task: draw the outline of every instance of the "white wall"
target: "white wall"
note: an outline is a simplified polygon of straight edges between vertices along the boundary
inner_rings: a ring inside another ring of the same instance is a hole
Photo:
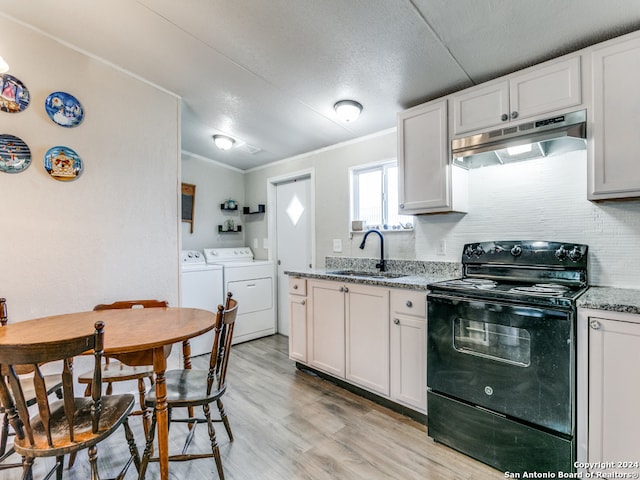
[[[590,284],[640,288],[640,257],[637,253],[637,246],[640,242],[640,200],[631,200],[594,203],[586,200],[586,150],[539,160],[469,170],[469,212],[465,214],[445,214],[416,216],[414,233],[390,232],[385,234],[385,248],[389,258],[441,261],[460,261],[463,243],[475,241],[525,239],[586,243],[590,248]],[[396,132],[392,132],[301,156],[246,173],[246,197],[265,198],[266,178],[314,166],[317,178],[316,191],[316,257],[320,267],[324,265],[324,256],[333,255],[377,257],[378,245],[374,242],[363,252],[358,249],[361,235],[348,239],[348,167],[396,156]],[[343,239],[344,252],[340,254],[331,252],[333,238]],[[262,225],[255,225],[250,235],[260,235],[262,227],[266,233],[266,219]],[[446,255],[439,255],[440,240],[446,243]]]
[[[245,230],[245,223],[249,219],[241,214],[244,204],[244,173],[240,170],[231,168],[195,155],[183,152],[182,157],[182,182],[196,185],[196,191],[194,213],[194,231],[190,234],[190,224],[182,223],[181,231],[182,237],[182,248],[200,250],[211,247],[231,247],[244,246]],[[218,233],[218,225],[223,225],[226,219],[233,219],[236,225],[241,224],[243,228],[241,233]],[[239,202],[239,208],[237,212],[226,212],[221,210],[220,205],[230,198]]]
[[[417,217],[415,250],[417,258],[426,260],[459,259],[463,244],[471,241],[526,239],[584,243],[590,247],[589,270],[591,284],[640,288],[640,255],[634,254],[640,241],[640,200],[631,200],[594,203],[586,200],[587,184],[586,150],[537,160],[469,170],[469,212],[465,215],[455,214],[424,216]],[[446,257],[437,255],[440,239],[446,240]]]
[[[179,159],[179,101],[177,97],[143,82],[12,21],[0,15],[0,52],[10,65],[10,73],[25,83],[31,94],[31,104],[25,111],[14,114],[0,112],[0,132],[19,136],[30,146],[33,161],[30,167],[20,174],[0,173],[0,239],[0,295],[8,299],[10,322],[47,315],[92,309],[94,304],[129,298],[161,298],[177,306],[179,298],[179,229],[178,225]],[[47,149],[57,144],[73,148],[84,161],[84,173],[73,182],[61,182],[49,177],[43,166],[43,156]],[[47,95],[58,90],[73,94],[85,107],[85,119],[78,127],[69,129],[53,124],[45,113],[44,102]]]
[[[368,136],[363,140],[348,142],[273,164],[263,168],[248,171],[245,176],[245,194],[247,202],[253,205],[266,202],[268,179],[314,167],[315,171],[316,213],[316,261],[323,267],[326,255],[335,255],[332,251],[333,239],[341,239],[343,246],[343,255],[356,257],[360,240],[351,240],[349,234],[349,183],[348,168],[353,166],[396,157],[396,134],[394,130]],[[247,230],[247,238],[267,239],[267,218],[273,213],[268,211],[263,220],[249,223]],[[398,248],[404,248],[401,239],[392,243],[387,251],[389,256],[395,258],[406,258]],[[268,251],[262,248],[254,249],[258,258],[268,258]],[[411,254],[413,251],[413,242],[411,242]]]

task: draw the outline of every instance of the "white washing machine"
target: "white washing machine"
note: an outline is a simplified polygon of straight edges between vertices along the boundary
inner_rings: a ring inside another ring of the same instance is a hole
[[[223,304],[224,300],[223,267],[219,265],[207,264],[202,252],[195,250],[183,250],[181,254],[181,307],[198,308],[216,312],[218,305]],[[213,330],[190,340],[192,356],[207,354],[211,352],[214,334]]]
[[[254,255],[249,247],[238,247],[234,248],[207,248],[203,250],[208,265],[222,265],[224,269],[224,277],[225,295],[229,291],[238,302],[238,311],[233,336],[233,344],[275,334],[276,329],[274,265],[272,261],[264,260],[254,260]]]

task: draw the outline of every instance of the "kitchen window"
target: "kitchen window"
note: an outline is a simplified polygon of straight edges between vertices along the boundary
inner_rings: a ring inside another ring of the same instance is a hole
[[[398,169],[396,160],[350,168],[351,198],[351,223],[353,231],[353,221],[364,221],[363,229],[376,228],[395,231],[409,230],[413,229],[413,216],[398,215]]]

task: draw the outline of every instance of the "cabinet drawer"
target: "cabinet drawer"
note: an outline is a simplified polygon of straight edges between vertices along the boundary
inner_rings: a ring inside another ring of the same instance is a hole
[[[298,277],[290,277],[289,282],[288,293],[293,295],[297,295],[306,296],[307,293],[306,288],[306,279]]]
[[[400,290],[392,290],[390,300],[391,312],[414,316],[424,318],[426,317],[426,292],[422,291]]]

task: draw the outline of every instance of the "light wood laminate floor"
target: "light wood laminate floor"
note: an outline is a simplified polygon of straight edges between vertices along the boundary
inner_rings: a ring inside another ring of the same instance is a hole
[[[425,426],[360,397],[315,376],[297,370],[287,356],[287,337],[277,335],[233,346],[228,375],[228,390],[223,399],[236,441],[230,443],[221,424],[217,424],[216,432],[222,455],[226,480],[494,480],[504,479],[504,474],[434,442],[427,435]],[[123,432],[118,431],[99,447],[99,463],[103,477],[107,478],[128,454]],[[213,459],[202,459],[189,462],[170,463],[170,478],[197,480],[218,478]],[[85,480],[89,477],[85,452],[81,452],[73,468],[65,471],[65,480]],[[206,427],[200,424],[192,449],[209,449]],[[142,454],[143,435],[139,416],[130,420]],[[0,471],[0,480],[21,478],[19,469]],[[37,459],[34,478],[40,478],[50,460]],[[186,425],[174,424],[170,433],[170,440],[186,431]],[[159,478],[158,464],[151,464],[146,477],[151,480]],[[193,368],[205,368],[208,358],[196,356]],[[125,478],[137,478],[133,465]],[[180,448],[176,443],[169,447]]]

